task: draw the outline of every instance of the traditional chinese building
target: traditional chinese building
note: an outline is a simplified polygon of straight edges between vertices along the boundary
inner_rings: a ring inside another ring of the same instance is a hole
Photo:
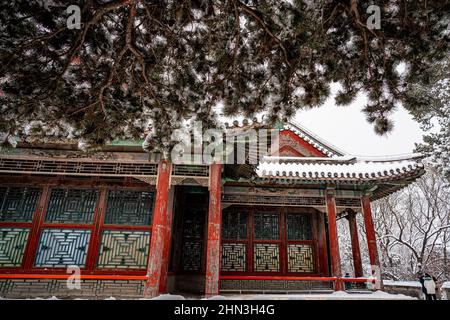
[[[336,220],[345,217],[349,223],[354,265],[353,279],[364,277],[360,250],[367,250],[374,275],[380,266],[371,209],[371,202],[386,196],[409,184],[425,172],[419,156],[365,158],[351,156],[318,138],[297,124],[287,123],[281,127],[277,156],[268,154],[256,165],[175,165],[143,151],[140,143],[113,143],[94,153],[79,152],[76,141],[52,142],[20,140],[15,148],[3,150],[0,156],[0,296],[13,297],[59,296],[64,297],[131,297],[154,296],[161,293],[188,292],[210,295],[228,292],[294,292],[322,290],[343,290],[343,283]],[[356,219],[357,215],[362,215],[366,231],[368,247],[360,249]],[[77,270],[73,266],[79,267],[81,272],[81,288],[68,287],[68,279]],[[245,122],[231,126],[228,130],[240,131],[258,124]]]

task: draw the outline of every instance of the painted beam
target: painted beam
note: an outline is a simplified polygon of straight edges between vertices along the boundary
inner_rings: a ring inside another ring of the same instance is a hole
[[[167,235],[167,226],[168,222],[167,213],[169,198],[170,179],[172,167],[170,163],[165,160],[161,160],[158,165],[158,173],[156,189],[156,198],[153,217],[152,231],[147,272],[147,279],[144,291],[144,296],[149,297],[154,297],[158,295],[161,276],[161,270],[163,266],[163,253]]]
[[[205,295],[208,296],[219,295],[220,260],[221,250],[220,244],[221,238],[221,223],[222,219],[221,202],[221,177],[222,165],[214,163],[210,167],[209,203],[208,220],[208,236],[207,241],[206,264]]]

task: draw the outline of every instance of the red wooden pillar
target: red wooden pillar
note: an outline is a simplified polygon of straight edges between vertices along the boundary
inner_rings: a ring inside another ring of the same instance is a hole
[[[362,277],[363,275],[362,263],[361,259],[360,246],[358,237],[358,233],[356,220],[356,216],[355,212],[349,212],[347,216],[348,222],[349,220],[349,225],[351,240],[352,251],[355,277]]]
[[[147,272],[147,279],[144,294],[147,297],[156,297],[159,293],[159,288],[161,273],[163,262],[163,256],[164,246],[166,242],[168,220],[167,215],[171,171],[172,165],[165,160],[161,160],[158,165],[158,172],[156,188],[156,198],[153,219],[151,239]]]
[[[327,249],[326,231],[325,226],[325,217],[324,213],[320,212],[317,212],[318,236],[318,243],[320,258],[319,257],[320,265],[320,272],[322,276],[329,276],[328,254]]]
[[[335,196],[332,194],[326,194],[326,202],[328,218],[330,248],[332,276],[340,278],[342,276],[341,271],[341,265],[339,249],[339,243],[337,230],[336,217],[336,213]],[[335,284],[335,291],[343,290],[343,286],[341,282],[337,281]]]
[[[377,276],[380,284],[382,285],[381,280],[381,272],[378,253],[376,240],[376,236],[374,226],[371,209],[370,201],[369,197],[365,195],[361,200],[363,212],[364,221],[366,232],[366,236],[368,245],[369,257],[370,262],[372,271],[372,276]]]
[[[170,253],[172,237],[172,227],[174,204],[174,188],[169,189],[169,195],[167,211],[167,223],[165,229],[166,232],[162,260],[160,281],[159,288],[159,293],[167,293],[167,278],[169,266],[170,258]]]
[[[220,245],[221,237],[221,222],[222,218],[221,205],[221,173],[222,165],[214,163],[210,165],[209,205],[208,220],[208,237],[207,241],[206,264],[205,295],[210,296],[219,294],[220,255],[221,255]]]

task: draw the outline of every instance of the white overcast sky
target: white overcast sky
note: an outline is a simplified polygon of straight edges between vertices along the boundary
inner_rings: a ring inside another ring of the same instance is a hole
[[[372,124],[367,123],[364,113],[361,111],[366,103],[366,97],[361,93],[350,106],[342,107],[337,107],[334,103],[334,98],[329,98],[323,106],[308,110],[298,112],[295,118],[296,122],[320,137],[346,152],[353,155],[373,156],[394,155],[412,153],[416,143],[421,142],[423,133],[420,128],[418,123],[414,121],[407,111],[400,107],[393,113],[391,118],[394,122],[395,127],[392,132],[384,136],[380,136],[375,133]],[[332,91],[336,92],[337,88],[332,85]]]

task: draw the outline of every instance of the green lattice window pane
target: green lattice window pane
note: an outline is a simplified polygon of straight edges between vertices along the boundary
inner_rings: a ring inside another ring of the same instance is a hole
[[[85,265],[91,231],[89,230],[75,229],[52,229],[44,229],[41,234],[35,262],[35,267],[65,267],[69,265],[76,265],[83,268]]]
[[[286,214],[287,236],[287,240],[312,240],[311,226],[311,222],[310,215],[306,214]]]
[[[105,224],[130,225],[151,225],[152,219],[154,196],[154,192],[135,191],[111,190],[108,194],[108,200],[106,212],[104,220]]]
[[[146,231],[136,231],[114,230],[107,230],[103,231],[98,261],[98,268],[112,268],[110,269],[126,268],[141,269],[146,268],[149,249],[150,237],[150,232]]]
[[[258,213],[254,215],[254,233],[255,239],[268,240],[275,240],[279,239],[279,214],[275,213]]]
[[[222,239],[247,239],[247,213],[231,212],[223,214],[222,223]]]
[[[93,217],[99,192],[98,190],[90,189],[75,189],[57,188],[59,189],[52,189],[45,217],[45,222],[58,223],[68,223],[87,224],[93,222]]]
[[[31,222],[40,196],[40,189],[36,188],[14,187],[0,187],[0,221],[13,222]]]
[[[22,263],[24,253],[30,230],[27,228],[0,228],[0,267],[20,267]]]

